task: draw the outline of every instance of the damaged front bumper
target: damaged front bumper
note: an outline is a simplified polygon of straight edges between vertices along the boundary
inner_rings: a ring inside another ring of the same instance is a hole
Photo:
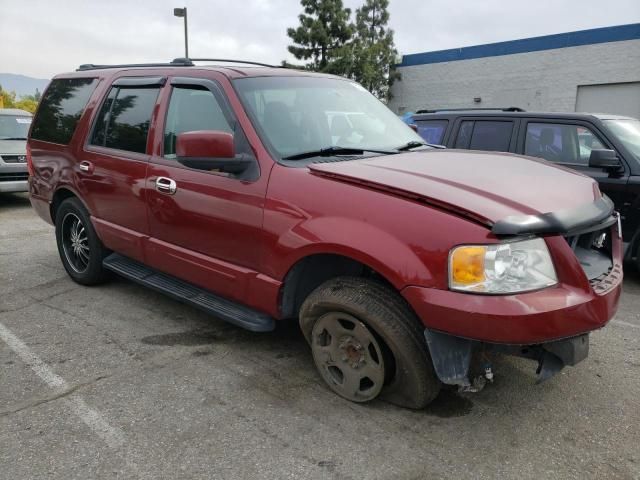
[[[539,382],[551,377],[567,365],[575,365],[588,356],[589,332],[602,328],[615,315],[622,290],[622,242],[619,215],[613,211],[613,203],[605,196],[593,202],[577,209],[533,216],[510,217],[495,223],[491,233],[497,236],[543,235],[555,267],[559,282],[554,286],[538,290],[504,295],[485,295],[412,285],[404,288],[401,293],[425,325],[425,336],[437,375],[443,383],[469,389],[474,379],[468,374],[474,353],[501,353],[538,360]],[[485,378],[491,379],[492,373],[490,365],[485,365]]]
[[[464,389],[471,387],[473,379],[469,379],[469,373],[474,353],[498,353],[522,357],[538,361],[538,383],[547,380],[560,371],[567,365],[573,366],[588,357],[589,345],[589,333],[583,334],[575,337],[538,344],[526,345],[519,345],[499,344],[476,341],[454,336],[429,329],[424,329],[424,335],[429,349],[436,374],[444,384],[456,385]]]

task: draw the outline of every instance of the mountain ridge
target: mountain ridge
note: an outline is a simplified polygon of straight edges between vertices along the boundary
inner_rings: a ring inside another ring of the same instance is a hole
[[[15,92],[18,98],[27,95],[34,95],[36,92],[36,88],[41,94],[49,82],[49,79],[40,79],[20,74],[8,73],[0,73],[0,85],[4,91]]]

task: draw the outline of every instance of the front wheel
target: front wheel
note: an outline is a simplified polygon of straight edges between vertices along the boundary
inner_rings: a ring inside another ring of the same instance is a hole
[[[107,278],[107,273],[102,265],[102,261],[108,253],[95,232],[88,213],[80,201],[76,198],[68,198],[61,203],[56,213],[56,237],[59,254],[65,269],[69,275],[75,282],[85,285],[93,285],[101,283]]]
[[[340,277],[326,282],[313,291],[301,306],[300,323],[303,333],[311,346],[314,362],[322,378],[332,390],[342,397],[355,402],[366,402],[378,397],[400,406],[415,409],[423,408],[436,397],[440,389],[440,383],[435,374],[423,334],[423,327],[403,298],[390,288],[377,282],[357,277]]]

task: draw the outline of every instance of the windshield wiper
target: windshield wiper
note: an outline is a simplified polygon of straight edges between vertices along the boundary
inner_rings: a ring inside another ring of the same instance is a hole
[[[0,137],[0,140],[27,140],[27,138],[25,137]]]
[[[429,146],[429,144],[423,142],[415,141],[410,141],[404,145],[397,148],[396,150],[401,151],[407,151],[416,148],[424,146]]]
[[[397,153],[396,151],[376,150],[369,149],[334,146],[324,148],[296,154],[285,157],[283,157],[283,160],[298,160],[316,157],[325,157],[339,155],[362,155],[366,152],[369,152],[389,155]]]

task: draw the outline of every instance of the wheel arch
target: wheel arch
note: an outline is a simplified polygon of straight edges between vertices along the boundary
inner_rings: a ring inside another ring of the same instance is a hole
[[[404,240],[395,232],[391,232],[365,221],[337,216],[327,216],[304,220],[281,234],[273,252],[287,251],[286,258],[267,257],[265,263],[278,266],[275,272],[275,278],[283,279],[278,302],[280,318],[296,318],[300,306],[308,294],[325,281],[338,276],[358,276],[373,277],[399,292],[407,285],[429,286],[434,284],[435,278],[423,258],[426,252],[418,252],[412,246],[414,242]],[[292,250],[291,245],[298,246]]]
[[[370,263],[344,254],[327,251],[322,253],[312,253],[301,257],[290,267],[284,278],[280,293],[279,307],[281,318],[296,318],[303,302],[315,289],[323,283],[333,278],[344,276],[370,278],[387,285],[395,291],[398,291],[394,283]]]
[[[54,225],[56,221],[56,213],[59,207],[63,201],[69,198],[77,198],[82,204],[89,214],[90,212],[86,204],[78,194],[70,188],[66,186],[57,189],[54,194],[50,203],[50,211],[51,219]]]

